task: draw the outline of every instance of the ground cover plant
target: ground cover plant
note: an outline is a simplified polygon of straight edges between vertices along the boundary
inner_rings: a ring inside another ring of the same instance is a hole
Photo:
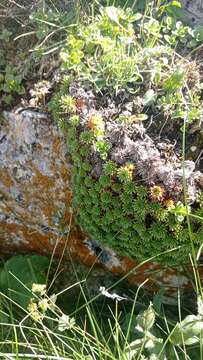
[[[102,7],[96,15],[88,18],[68,31],[67,41],[61,52],[62,68],[64,74],[61,87],[49,104],[49,108],[55,118],[67,134],[67,144],[73,163],[73,178],[74,206],[80,226],[92,237],[116,250],[120,254],[142,261],[171,249],[178,248],[178,250],[158,257],[157,261],[170,265],[183,265],[189,261],[188,255],[191,250],[191,235],[188,231],[188,213],[190,217],[192,241],[197,251],[202,243],[202,166],[200,162],[196,167],[191,154],[195,144],[195,153],[201,150],[202,136],[201,128],[202,108],[202,89],[201,64],[190,56],[191,49],[200,37],[187,26],[169,15],[167,5],[156,8],[149,3],[144,13],[133,13],[130,8],[124,9],[112,6]],[[188,148],[182,148],[183,138],[188,140]],[[175,2],[172,6],[178,7],[179,3]]]

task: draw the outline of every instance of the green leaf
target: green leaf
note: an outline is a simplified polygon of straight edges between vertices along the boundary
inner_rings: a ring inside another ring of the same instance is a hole
[[[149,337],[145,344],[145,348],[152,354],[155,355],[152,358],[154,360],[160,360],[161,358],[157,356],[163,348],[163,339],[159,338],[158,338],[154,336],[150,333],[147,333],[148,337]],[[149,358],[151,359],[151,357]],[[162,358],[163,360],[163,357]]]
[[[119,24],[119,12],[117,8],[113,6],[109,6],[105,8],[105,12],[107,16],[108,16],[110,20],[118,24]]]
[[[153,304],[151,302],[150,304],[147,310],[146,310],[142,313],[138,315],[137,320],[138,325],[145,331],[146,331],[150,330],[153,326],[155,322],[155,312],[153,308]]]
[[[49,263],[49,259],[43,256],[39,256],[35,255],[31,256],[21,256],[15,256],[9,259],[5,264],[3,269],[0,274],[0,287],[9,297],[12,300],[21,306],[21,307],[26,308],[33,294],[27,289],[31,289],[33,283],[40,283],[42,284],[46,282],[46,271],[48,267]]]
[[[144,106],[148,106],[155,102],[157,97],[157,93],[152,89],[150,89],[145,93],[144,98]]]
[[[148,115],[143,113],[135,115],[133,115],[129,118],[132,118],[131,122],[132,121],[134,121],[137,122],[135,121],[139,122],[144,121],[148,119]]]
[[[164,83],[163,87],[165,91],[172,92],[176,91],[177,90],[183,86],[184,81],[185,71],[182,69],[177,69]]]
[[[171,334],[170,339],[171,342],[176,345],[183,345],[181,344],[190,345],[199,342],[199,338],[200,334],[202,337],[203,327],[203,322],[199,316],[192,315],[188,315],[181,323],[177,323]]]
[[[175,1],[171,1],[170,6],[174,6],[180,8],[182,7],[181,3],[179,1],[173,0]]]
[[[143,346],[143,344],[144,340],[142,339],[138,339],[133,341],[127,346],[127,347],[125,351],[126,358],[130,360],[133,359],[135,359],[135,354],[136,356],[139,350],[140,352],[140,350]]]
[[[159,313],[160,313],[162,304],[163,304],[163,299],[165,290],[163,289],[162,289],[159,291],[153,296],[153,306],[156,312]]]
[[[203,25],[198,25],[200,26],[195,27],[194,32],[195,39],[199,42],[203,42]]]
[[[13,96],[10,94],[5,96],[4,97],[3,99],[5,104],[10,105],[13,100]]]
[[[9,30],[5,29],[1,32],[0,36],[0,40],[7,42],[8,42],[12,34],[12,32],[8,31]]]
[[[128,22],[133,22],[138,21],[144,16],[140,13],[137,13],[133,14],[132,12],[132,15],[128,17]]]
[[[170,2],[166,7],[165,5],[165,9],[168,14],[170,14],[170,16],[177,20],[179,20],[187,24],[190,24],[191,22],[190,16],[189,16],[187,11],[181,7],[172,5],[171,4]]]

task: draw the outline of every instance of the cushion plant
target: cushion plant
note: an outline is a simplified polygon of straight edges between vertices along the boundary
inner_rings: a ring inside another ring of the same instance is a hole
[[[187,263],[192,241],[197,250],[203,241],[203,227],[201,218],[203,214],[201,189],[203,182],[201,168],[196,168],[190,150],[198,150],[202,139],[200,119],[202,114],[201,84],[201,75],[198,61],[191,58],[190,47],[194,40],[194,32],[180,22],[177,22],[161,9],[155,15],[150,7],[145,14],[133,14],[130,9],[124,10],[112,6],[101,9],[99,14],[74,27],[69,31],[66,44],[61,53],[63,76],[60,88],[50,103],[50,108],[55,118],[67,134],[67,143],[73,166],[72,174],[73,204],[79,223],[83,230],[93,238],[114,249],[119,253],[141,261],[155,256],[157,261],[173,266]],[[188,150],[184,142],[190,134]],[[187,230],[190,221],[191,233]]]

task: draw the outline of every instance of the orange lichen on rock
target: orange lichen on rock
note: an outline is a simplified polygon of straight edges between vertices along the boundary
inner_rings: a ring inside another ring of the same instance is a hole
[[[86,235],[82,234],[75,224],[72,212],[72,192],[70,186],[70,176],[71,166],[68,161],[66,143],[61,133],[48,117],[40,117],[38,113],[26,111],[18,113],[5,113],[5,118],[2,122],[0,137],[0,216],[0,247],[1,253],[32,252],[43,254],[50,254],[54,251],[55,256],[62,256],[65,247],[65,255],[69,253],[80,261],[89,266],[98,261],[96,255],[90,251],[84,242]]]
[[[29,111],[17,114],[13,113],[5,113],[6,120],[2,122],[0,137],[1,137],[0,150],[0,194],[1,198],[0,213],[1,243],[6,242],[6,248],[9,249],[9,244],[13,245],[12,237],[13,233],[10,228],[10,224],[17,228],[23,226],[24,232],[29,238],[24,238],[22,242],[19,241],[19,246],[23,252],[30,248],[37,250],[38,237],[42,239],[48,244],[48,237],[57,238],[60,231],[60,218],[62,220],[64,212],[67,219],[67,209],[71,204],[71,192],[69,184],[70,175],[66,152],[66,146],[59,131],[48,117],[40,117],[38,113],[33,113]],[[13,246],[10,247],[12,252]]]

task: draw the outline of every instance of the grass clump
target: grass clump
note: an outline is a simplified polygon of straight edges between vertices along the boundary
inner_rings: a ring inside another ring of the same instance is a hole
[[[35,282],[33,275],[35,275],[37,281],[42,280],[35,268],[38,263],[49,268],[52,274],[48,258],[36,256],[14,256],[6,262],[0,270],[0,321],[1,325],[0,352],[2,358],[17,359],[42,359],[101,360],[174,360],[181,360],[185,358],[193,360],[201,359],[203,326],[202,297],[198,297],[196,306],[190,308],[187,300],[187,309],[177,310],[175,305],[165,305],[162,291],[150,298],[145,296],[141,289],[125,288],[120,284],[122,278],[107,288],[101,286],[95,296],[88,294],[92,292],[89,279],[90,274],[85,274],[85,279],[78,279],[77,272],[81,274],[81,270],[76,268],[74,264],[72,269],[75,279],[72,284],[64,275],[55,273],[56,278],[50,281]],[[19,264],[24,268],[30,265],[30,271],[19,276],[13,272]],[[6,288],[2,280],[2,275],[6,272],[10,281]],[[18,284],[22,289],[21,297],[14,296]],[[23,297],[25,293],[27,297],[25,303]]]

